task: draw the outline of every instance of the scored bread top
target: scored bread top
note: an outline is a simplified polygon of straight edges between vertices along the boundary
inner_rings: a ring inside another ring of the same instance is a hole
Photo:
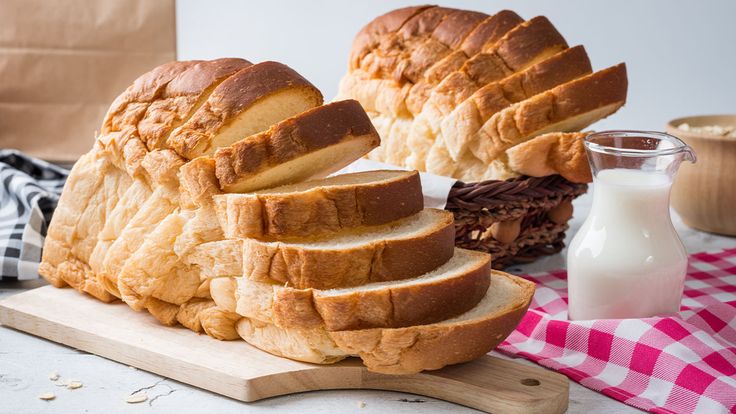
[[[103,134],[130,126],[136,127],[140,132],[140,137],[149,149],[164,148],[165,140],[174,128],[187,119],[201,104],[215,86],[237,71],[252,64],[246,60],[237,58],[223,58],[210,61],[180,61],[164,64],[141,76],[115,100],[106,114],[101,130]]]
[[[125,91],[114,100],[104,118],[101,130],[102,135],[119,130],[126,126],[136,126],[145,113],[149,103],[156,99],[169,82],[189,68],[202,61],[174,61],[159,66],[137,78]]]
[[[244,192],[296,182],[315,177],[321,177],[340,169],[379,145],[380,139],[365,111],[357,101],[345,100],[336,102],[312,109],[274,125],[268,130],[244,139],[228,147],[219,149],[215,154],[217,168],[216,172],[222,189],[227,192]]]
[[[322,95],[312,84],[292,69],[278,62],[264,62],[242,69],[221,83],[212,93],[207,100],[191,118],[172,133],[168,140],[168,144],[183,156],[190,159],[199,156],[212,153],[219,147],[226,146],[241,139],[264,130],[279,121],[322,104]]]
[[[419,174],[415,172],[385,170],[362,172],[335,176],[325,179],[309,181],[259,191],[254,193],[221,195],[214,198],[219,220],[227,238],[279,238],[327,234],[353,227],[384,224],[420,212],[424,206]]]
[[[190,67],[169,82],[155,101],[151,102],[147,109],[145,114],[138,124],[138,128],[141,139],[150,150],[167,147],[167,139],[173,130],[191,117],[195,112],[206,100],[212,92],[220,83],[240,70],[253,65],[249,61],[237,58],[223,58],[214,60],[200,62]]]
[[[363,27],[353,40],[349,62],[351,68],[357,67],[361,59],[374,47],[379,43],[381,35],[397,31],[408,20],[417,14],[423,11],[437,6],[424,5],[426,6],[416,6],[397,9],[384,14],[376,18]]]

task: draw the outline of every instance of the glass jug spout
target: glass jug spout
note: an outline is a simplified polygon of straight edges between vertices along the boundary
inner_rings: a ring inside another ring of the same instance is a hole
[[[696,162],[696,155],[692,148],[676,137],[662,132],[642,131],[622,131],[607,131],[590,134],[584,140],[586,151],[593,174],[596,178],[601,171],[609,169],[617,169],[638,170],[644,172],[658,173],[667,177],[672,181],[683,161]]]

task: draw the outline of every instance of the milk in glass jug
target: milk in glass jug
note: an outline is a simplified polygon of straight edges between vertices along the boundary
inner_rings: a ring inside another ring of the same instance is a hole
[[[592,210],[570,244],[567,257],[569,313],[571,319],[638,318],[679,311],[687,265],[687,253],[671,222],[669,205],[671,185],[681,162],[685,160],[695,163],[695,155],[692,149],[677,138],[664,133],[627,131],[609,131],[588,135],[584,142],[594,178]]]

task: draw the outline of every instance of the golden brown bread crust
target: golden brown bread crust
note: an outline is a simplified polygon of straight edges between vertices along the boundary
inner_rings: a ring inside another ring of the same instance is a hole
[[[412,374],[425,370],[436,370],[448,365],[470,361],[486,354],[504,340],[516,327],[527,310],[535,289],[532,282],[493,270],[493,278],[508,278],[521,287],[521,293],[505,310],[471,320],[462,320],[456,323],[440,323],[391,329],[383,328],[360,330],[329,332],[330,336],[340,349],[350,354],[357,354],[370,371],[396,375]]]
[[[484,70],[494,70],[487,75],[480,84],[489,82],[493,79],[508,74],[509,70],[504,62],[504,44],[516,42],[522,44],[537,45],[537,50],[547,50],[549,46],[556,46],[560,44],[558,37],[545,37],[543,33],[534,33],[526,27],[530,26],[534,27],[539,26],[540,22],[533,19],[528,22],[524,22],[513,12],[502,13],[484,21],[481,25],[489,29],[480,32],[474,39],[478,43],[483,42],[484,46],[482,50],[488,52],[468,55],[459,50],[445,56],[425,71],[420,79],[416,79],[406,98],[406,103],[408,110],[415,114],[419,113],[435,85],[439,83],[455,71],[464,70],[469,67],[480,67]],[[491,63],[496,63],[494,67]]]
[[[489,48],[467,59],[462,60],[462,67],[458,70],[478,87],[501,79],[538,62],[558,52],[567,48],[567,43],[550,22],[544,16],[539,16],[519,24],[509,31]],[[414,86],[407,98],[407,108],[415,114],[420,112],[433,86],[449,75],[452,67],[448,67],[441,72],[431,74],[427,81]]]
[[[335,295],[327,295],[312,289],[295,289],[286,287],[274,289],[273,308],[274,323],[280,327],[309,328],[323,327],[329,331],[334,331],[379,328],[393,328],[429,324],[457,316],[473,308],[485,295],[491,282],[490,275],[490,256],[486,255],[485,260],[479,261],[469,268],[450,278],[432,280],[423,283],[397,284],[378,289],[358,289]]]
[[[354,227],[378,225],[404,218],[419,212],[423,207],[423,196],[418,172],[399,172],[390,178],[356,184],[330,185],[330,179],[315,181],[315,187],[296,192],[277,192],[242,194],[229,194],[214,197],[220,222],[227,238],[275,238],[323,235]],[[373,171],[346,175],[372,175]]]
[[[489,17],[487,14],[478,12],[463,10],[456,10],[449,15],[441,22],[437,26],[432,33],[432,37],[453,50],[458,48],[472,31],[483,21]]]
[[[394,32],[400,29],[404,23],[419,13],[437,6],[423,5],[403,8],[394,10],[377,17],[366,25],[361,30],[356,36],[352,44],[349,62],[351,68],[358,67],[362,58],[379,43],[381,35]]]
[[[479,53],[489,44],[495,43],[516,26],[522,23],[524,20],[514,12],[509,10],[503,10],[493,15],[488,17],[474,28],[463,41],[459,48],[466,56],[470,57]]]
[[[168,145],[176,150],[181,155],[190,159],[203,154],[212,152],[211,144],[214,137],[220,130],[228,126],[242,112],[248,109],[260,100],[273,94],[290,90],[300,90],[313,98],[315,106],[321,104],[322,98],[321,93],[308,81],[291,68],[278,62],[264,62],[246,67],[228,78],[217,86],[203,105],[182,125],[173,132],[168,140]]]
[[[295,159],[299,157],[352,139],[368,137],[374,147],[379,144],[380,139],[365,111],[356,100],[346,100],[336,102],[309,110],[275,125],[268,130],[244,139],[228,147],[217,150],[214,156],[216,163],[216,173],[222,189],[228,191],[229,186],[253,176],[266,169]]]
[[[187,69],[171,80],[156,98],[148,106],[144,115],[137,125],[141,139],[150,150],[167,147],[166,141],[173,130],[187,120],[203,104],[215,87],[227,78],[242,69],[253,64],[243,59],[235,58],[223,58],[214,60],[198,62]]]
[[[145,114],[149,104],[160,96],[167,85],[171,81],[189,68],[203,61],[174,61],[157,67],[139,77],[119,96],[114,100],[105,116],[101,129],[101,134],[118,131],[127,126],[136,126]]]
[[[583,142],[584,137],[589,133],[581,132],[575,133],[550,133],[539,136],[511,148],[506,151],[509,167],[520,174],[536,177],[541,177],[555,174],[559,174],[570,181],[578,183],[588,183],[592,181],[592,177]]]
[[[356,286],[368,283],[415,277],[432,270],[448,261],[453,256],[454,242],[454,223],[452,213],[442,210],[433,210],[437,221],[421,232],[408,236],[392,236],[388,229],[385,238],[360,242],[349,247],[319,248],[307,248],[299,244],[279,242],[266,242],[253,239],[244,240],[243,251],[244,262],[243,276],[252,280],[267,282],[272,281],[286,283],[295,288],[304,289],[308,288],[327,289]]]

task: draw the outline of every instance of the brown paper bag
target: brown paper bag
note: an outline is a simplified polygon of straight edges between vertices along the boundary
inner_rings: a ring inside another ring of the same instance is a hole
[[[51,161],[71,162],[90,149],[103,117],[112,100],[141,74],[162,63],[175,59],[175,19],[174,0],[1,0],[0,5],[0,148],[14,148]]]

